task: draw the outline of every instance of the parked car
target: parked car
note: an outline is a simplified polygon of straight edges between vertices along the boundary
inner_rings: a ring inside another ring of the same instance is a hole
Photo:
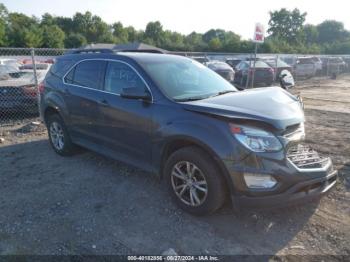
[[[278,58],[277,59],[273,57],[262,57],[264,58],[260,58],[260,59],[274,69],[274,79],[278,81],[280,80],[281,72],[285,70],[289,71],[292,75],[293,71],[293,68],[282,60]]]
[[[236,66],[243,60],[241,59],[226,59],[226,60],[225,62],[229,65],[235,70]]]
[[[18,69],[21,64],[22,63],[20,63],[15,59],[5,58],[1,58],[0,61],[0,65],[5,65],[13,67]]]
[[[223,62],[219,61],[212,61],[205,64],[212,70],[217,73],[225,79],[230,82],[232,82],[234,81],[235,71],[227,64]]]
[[[18,67],[11,65],[0,64],[0,78],[4,75],[11,73],[17,72],[19,71]]]
[[[350,72],[350,57],[344,57],[342,58],[343,60],[346,64],[346,70],[344,71],[349,72]]]
[[[322,60],[318,57],[314,56],[313,58],[312,56],[312,61],[314,62],[316,69],[316,73],[321,73],[323,68],[323,64]]]
[[[271,86],[274,80],[274,71],[269,65],[262,61],[258,60],[257,60],[255,64],[254,85],[255,86]],[[252,80],[253,72],[253,61],[241,61],[236,67],[236,69],[234,83],[242,87],[245,87],[247,83],[247,79],[249,79],[249,83],[247,84],[250,86]],[[249,74],[249,78],[248,77]]]
[[[46,72],[50,69],[51,65],[52,64],[44,63],[37,63],[39,64],[35,64],[35,66],[36,70],[41,71],[46,71]],[[18,68],[22,71],[29,71],[33,72],[34,68],[34,65],[32,64],[25,64],[21,66]]]
[[[340,57],[324,57],[323,60],[323,70],[324,74],[330,75],[333,74],[339,74],[347,71],[347,63]]]
[[[279,87],[261,88],[239,92],[236,88],[210,69],[186,57],[163,54],[131,53],[97,53],[81,54],[78,50],[70,54],[59,57],[40,87],[40,109],[48,130],[49,140],[55,152],[62,156],[72,155],[76,144],[156,174],[165,180],[170,193],[176,203],[185,210],[197,215],[210,213],[220,208],[229,195],[235,207],[284,205],[321,195],[335,185],[337,176],[330,159],[321,156],[315,151],[301,144],[304,136],[304,114],[298,99]]]
[[[6,114],[15,112],[18,113],[18,112],[30,114],[38,113],[38,92],[35,83],[34,76],[32,72],[17,72],[15,73],[11,73],[4,75],[0,79],[0,112]],[[42,72],[38,72],[37,77],[39,81],[43,81],[45,76]]]
[[[317,68],[314,62],[312,57],[300,57],[296,60],[296,64],[294,66],[294,75],[297,77],[309,78],[315,76],[317,71]]]
[[[193,59],[202,64],[207,65],[205,64],[211,61],[206,57],[202,56],[199,56],[195,57],[190,57]]]

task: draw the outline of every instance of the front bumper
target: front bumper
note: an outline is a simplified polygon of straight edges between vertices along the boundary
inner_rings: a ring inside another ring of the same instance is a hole
[[[313,199],[321,196],[326,193],[336,184],[337,176],[337,171],[334,171],[325,177],[309,180],[296,184],[289,189],[283,193],[278,194],[274,195],[256,197],[243,196],[245,195],[237,196],[233,196],[232,199],[234,206],[239,208],[246,207],[280,207],[303,202],[306,200]]]
[[[253,207],[280,207],[321,196],[330,190],[336,184],[337,176],[337,172],[333,167],[331,160],[328,158],[320,158],[316,160],[315,151],[306,151],[303,149],[300,154],[308,154],[311,162],[305,161],[300,157],[295,158],[296,150],[292,151],[294,157],[290,158],[285,152],[281,152],[272,154],[256,154],[250,153],[244,159],[237,164],[231,163],[229,171],[233,183],[234,191],[231,195],[232,201],[236,208]],[[252,173],[270,175],[274,177],[278,183],[274,188],[268,189],[254,189],[248,188],[244,180],[244,173]]]

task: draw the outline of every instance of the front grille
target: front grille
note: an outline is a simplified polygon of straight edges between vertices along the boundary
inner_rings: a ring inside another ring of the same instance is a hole
[[[320,156],[317,152],[310,147],[308,146],[302,145],[298,145],[290,148],[288,150],[287,154],[287,158],[295,165],[299,168],[305,169],[318,168],[322,168],[328,163],[329,159],[330,158]]]

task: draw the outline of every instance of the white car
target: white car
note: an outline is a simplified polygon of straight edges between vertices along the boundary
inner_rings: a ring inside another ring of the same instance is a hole
[[[318,57],[312,57],[312,60],[315,64],[317,72],[318,71],[322,71],[323,65],[323,64],[320,58]]]
[[[294,66],[294,73],[296,77],[302,77],[309,78],[315,76],[317,71],[317,67],[315,63],[314,62],[312,57],[302,57],[298,58],[295,65]]]

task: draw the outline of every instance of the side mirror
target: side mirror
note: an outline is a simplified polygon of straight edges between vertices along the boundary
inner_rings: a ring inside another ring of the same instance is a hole
[[[139,88],[135,87],[130,87],[126,88],[123,88],[121,93],[120,96],[124,98],[131,99],[141,99],[146,101],[150,101],[151,100],[151,96],[149,92],[147,90],[143,90]]]

